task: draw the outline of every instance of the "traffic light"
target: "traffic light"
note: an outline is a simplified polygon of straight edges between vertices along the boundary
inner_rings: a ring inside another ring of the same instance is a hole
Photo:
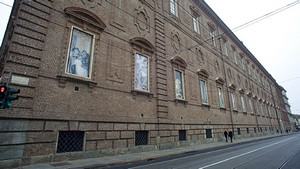
[[[5,95],[6,97],[7,87],[5,85],[1,85],[0,88],[0,108],[4,108],[5,106],[4,107],[6,98]]]
[[[10,108],[11,106],[11,101],[19,99],[18,98],[18,96],[16,94],[20,93],[20,90],[18,89],[10,88],[6,86],[6,83],[3,83],[0,87],[0,108],[7,109],[5,108]]]
[[[18,98],[18,96],[14,94],[18,94],[20,93],[20,89],[8,88],[7,87],[6,98],[6,107],[4,108],[8,108],[11,107],[11,101],[19,99]]]

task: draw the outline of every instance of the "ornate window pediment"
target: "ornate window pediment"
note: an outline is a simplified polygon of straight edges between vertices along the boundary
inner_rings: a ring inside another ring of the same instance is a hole
[[[230,84],[229,87],[230,89],[235,90],[236,90],[236,85],[234,84]]]
[[[199,17],[201,14],[200,10],[194,5],[191,5],[189,6],[192,13],[195,17]]]
[[[171,61],[174,67],[178,69],[183,70],[187,67],[187,63],[181,58],[178,56],[176,56],[172,58]]]
[[[65,12],[70,15],[83,21],[90,24],[100,28],[102,30],[106,28],[106,26],[105,24],[98,16],[91,12],[85,9],[76,7],[69,7],[65,9]]]
[[[130,39],[131,46],[132,44],[135,47],[143,49],[141,50],[146,50],[151,53],[154,53],[155,51],[155,47],[147,40],[141,37],[138,37]]]
[[[216,77],[216,82],[222,85],[225,83],[224,79],[220,77],[218,77],[217,79]]]
[[[209,76],[208,72],[204,69],[199,69],[197,72],[199,76],[203,77],[204,78],[208,78]]]

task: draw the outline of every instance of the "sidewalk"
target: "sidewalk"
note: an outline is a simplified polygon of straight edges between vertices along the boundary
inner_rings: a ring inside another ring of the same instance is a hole
[[[117,164],[122,164],[131,162],[146,161],[166,157],[177,155],[190,152],[200,151],[212,149],[217,148],[226,147],[232,145],[260,140],[276,137],[283,136],[286,134],[274,134],[276,135],[263,136],[236,140],[232,143],[221,142],[191,146],[180,148],[175,149],[163,150],[147,152],[138,153],[115,156],[104,157],[98,158],[94,158],[78,160],[62,162],[33,165],[18,167],[18,169],[81,169],[105,166]]]

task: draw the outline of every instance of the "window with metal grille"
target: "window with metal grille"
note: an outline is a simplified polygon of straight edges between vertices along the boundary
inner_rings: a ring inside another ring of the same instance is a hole
[[[247,132],[248,135],[249,133],[249,128],[246,128]]]
[[[148,131],[136,131],[135,134],[135,144],[136,146],[141,145],[147,145],[148,143]]]
[[[185,141],[186,139],[186,130],[179,130],[179,141]]]
[[[237,128],[238,135],[242,135],[241,134],[240,128]]]
[[[254,128],[254,133],[256,133],[256,128]]]
[[[59,134],[57,148],[57,153],[72,152],[79,151],[83,151],[83,147],[84,133],[83,131],[60,131]]]
[[[206,138],[212,138],[212,129],[206,129]]]

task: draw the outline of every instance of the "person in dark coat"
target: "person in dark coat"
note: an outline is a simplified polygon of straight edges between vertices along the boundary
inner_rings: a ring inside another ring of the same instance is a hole
[[[226,137],[226,142],[228,142],[228,134],[226,130],[224,132],[225,139]]]
[[[228,137],[229,136],[231,140],[231,144],[232,142],[232,138],[233,136],[232,131],[229,131]]]

